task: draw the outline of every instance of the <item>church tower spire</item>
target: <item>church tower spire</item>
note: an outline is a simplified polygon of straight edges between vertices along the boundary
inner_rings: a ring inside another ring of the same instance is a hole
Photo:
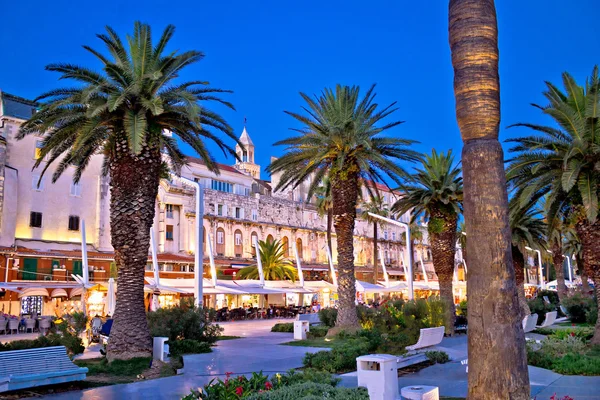
[[[247,174],[257,179],[260,179],[260,166],[255,163],[255,147],[248,133],[245,124],[239,140],[243,145],[243,149],[239,144],[236,144],[236,153],[241,161],[236,161],[235,168],[242,172]]]

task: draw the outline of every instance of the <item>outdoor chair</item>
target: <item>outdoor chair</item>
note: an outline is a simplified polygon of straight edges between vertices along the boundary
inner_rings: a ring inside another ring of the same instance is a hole
[[[34,319],[26,319],[25,322],[25,330],[26,334],[30,329],[31,331],[31,333],[33,333],[35,329],[36,324],[36,320]]]
[[[3,331],[5,335],[7,333],[7,329],[8,321],[6,319],[2,319],[1,321],[0,319],[0,331]]]
[[[71,362],[67,354],[65,346],[55,346],[57,347],[36,348],[32,349],[8,351],[0,353],[0,392],[3,392],[39,386],[68,382],[78,380],[84,380],[89,369],[79,367]]]
[[[8,322],[8,327],[10,332],[16,331],[18,334],[19,324],[19,320],[15,319],[10,319]]]
[[[545,318],[542,324],[543,325],[535,326],[538,328],[545,328],[550,326],[554,324],[556,320],[557,315],[557,311],[554,311],[546,313]]]
[[[416,350],[440,344],[444,336],[445,330],[444,326],[439,327],[429,328],[420,329],[420,335],[418,340],[416,344],[406,347],[407,350]]]
[[[44,335],[50,330],[51,326],[51,320],[47,318],[43,318],[39,323],[39,331],[43,333]]]

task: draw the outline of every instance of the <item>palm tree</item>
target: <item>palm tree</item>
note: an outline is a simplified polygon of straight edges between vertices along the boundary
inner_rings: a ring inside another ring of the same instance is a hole
[[[589,285],[588,278],[584,265],[582,255],[582,248],[581,243],[576,233],[574,225],[569,225],[565,234],[564,251],[569,257],[574,256],[577,267],[582,283],[582,290],[585,294],[589,294],[591,289]]]
[[[278,240],[259,241],[259,249],[263,270],[265,280],[290,280],[294,282],[297,277],[297,272],[292,263],[285,255],[284,245]],[[258,265],[254,264],[240,270],[237,275],[240,279],[259,279]]]
[[[575,228],[582,245],[583,261],[588,274],[594,280],[597,300],[600,305],[600,256],[600,218],[598,218],[598,197],[600,193],[600,172],[597,166],[600,161],[600,148],[597,144],[600,138],[598,118],[600,117],[600,79],[597,66],[593,68],[592,74],[584,86],[580,86],[569,73],[563,73],[564,92],[550,82],[546,82],[547,90],[544,94],[549,104],[545,106],[535,106],[545,114],[551,117],[557,127],[523,123],[512,125],[531,128],[536,134],[509,140],[517,144],[510,150],[516,154],[509,162],[508,177],[518,190],[517,194],[522,204],[533,202],[546,197],[547,221],[551,226],[565,214],[574,220]],[[592,343],[600,345],[600,319],[596,325]]]
[[[211,171],[218,171],[217,165],[205,146],[204,138],[212,141],[225,152],[235,155],[234,150],[220,139],[214,131],[219,131],[236,140],[232,130],[223,118],[200,103],[214,101],[234,108],[218,96],[223,90],[209,87],[203,80],[176,84],[175,80],[184,68],[199,61],[204,57],[203,53],[195,51],[165,53],[165,49],[176,29],[168,25],[157,42],[153,44],[150,26],[136,22],[133,35],[127,37],[126,46],[111,27],[97,37],[106,45],[109,55],[105,55],[89,47],[83,47],[99,59],[102,65],[101,72],[71,64],[51,64],[45,69],[61,73],[61,78],[77,81],[75,87],[56,89],[42,95],[37,99],[45,101],[38,112],[20,128],[19,138],[40,132],[46,133],[35,167],[39,167],[44,159],[49,158],[41,174],[58,161],[52,180],[56,181],[70,166],[74,167],[73,179],[76,183],[95,154],[101,154],[104,160],[103,172],[110,176],[111,198],[111,237],[118,274],[119,293],[108,350],[109,360],[151,356],[152,343],[147,324],[144,303],[144,271],[148,255],[149,233],[153,223],[159,180],[164,167],[161,155],[163,150],[169,155],[171,167],[177,172],[186,161],[175,138],[163,134],[164,130],[171,132],[196,151]]]
[[[377,261],[379,257],[378,246],[378,228],[381,222],[382,221],[369,214],[370,213],[385,217],[389,217],[389,209],[387,204],[384,204],[381,196],[375,196],[368,202],[363,202],[361,209],[361,218],[373,225],[373,257],[374,279],[374,283],[378,283],[378,263]]]
[[[415,172],[408,183],[403,186],[405,193],[392,207],[393,212],[401,214],[412,210],[414,220],[422,215],[426,220],[434,268],[439,280],[440,292],[440,297],[445,303],[445,318],[446,332],[452,334],[454,330],[455,311],[453,289],[453,277],[454,273],[458,218],[462,210],[463,188],[460,168],[455,163],[451,150],[446,153],[439,153],[434,149],[430,155],[424,155],[421,168],[415,168]]]
[[[409,225],[410,232],[411,246],[411,265],[416,265],[415,263],[414,254],[417,249],[416,244],[419,243],[419,251],[423,251],[423,245],[424,235],[423,228],[416,219],[412,219]],[[415,268],[413,266],[413,281],[414,279]]]
[[[329,180],[326,176],[323,180],[322,185],[317,188],[315,192],[316,200],[316,204],[318,215],[322,218],[326,216],[327,229],[326,233],[327,237],[327,243],[329,247],[330,251],[332,251],[332,234],[333,212],[331,196],[330,184]]]
[[[508,203],[503,151],[499,141],[500,105],[498,30],[494,0],[449,0],[449,38],[454,75],[454,88],[457,120],[463,142],[462,159],[464,186],[464,215],[467,232],[471,239],[467,243],[470,268],[467,281],[469,301],[469,327],[468,348],[469,354],[478,356],[469,361],[468,399],[506,399],[509,393],[511,399],[527,399],[530,394],[524,335],[521,323],[511,252]]]
[[[550,245],[552,254],[552,262],[556,276],[558,297],[561,300],[567,296],[568,290],[565,282],[564,263],[563,256],[564,228],[563,217],[559,217],[557,216],[551,220],[548,226],[549,233],[548,236],[548,241]]]
[[[525,261],[526,247],[541,249],[545,249],[546,243],[546,233],[547,227],[542,218],[541,219],[542,211],[535,206],[527,207],[520,207],[519,202],[513,199],[510,204],[510,212],[509,217],[511,230],[512,242],[511,249],[516,282],[518,291],[517,293],[521,310],[521,319],[531,313],[526,300],[524,288],[525,278]]]
[[[304,181],[311,181],[307,195],[310,199],[325,177],[330,178],[333,218],[333,222],[337,238],[339,278],[338,283],[339,305],[336,328],[353,330],[359,327],[355,304],[355,287],[353,234],[360,188],[364,184],[371,197],[377,194],[376,182],[382,182],[384,175],[400,185],[402,177],[407,175],[404,169],[393,163],[393,159],[410,161],[418,159],[418,154],[406,147],[415,141],[382,136],[383,132],[399,125],[401,121],[379,124],[396,110],[395,102],[381,109],[375,102],[374,84],[361,99],[359,87],[339,86],[334,89],[325,89],[320,95],[313,98],[300,93],[306,103],[304,115],[291,112],[286,112],[302,124],[303,128],[295,129],[298,135],[275,143],[286,147],[286,153],[268,167],[269,173],[282,172],[281,179],[275,190],[296,187]]]

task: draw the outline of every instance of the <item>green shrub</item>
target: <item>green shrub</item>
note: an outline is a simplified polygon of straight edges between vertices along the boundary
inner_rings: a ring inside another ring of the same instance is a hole
[[[573,336],[582,339],[583,341],[587,341],[591,339],[595,331],[591,328],[575,328],[573,329],[559,329],[553,330],[550,339],[564,340],[569,338]]]
[[[538,298],[542,299],[546,296],[550,302],[554,307],[554,309],[557,309],[560,303],[559,297],[557,291],[543,289],[538,291],[537,296]]]
[[[330,328],[326,326],[311,326],[309,332],[307,332],[307,338],[310,339],[325,337],[327,334]]]
[[[556,311],[556,307],[552,304],[547,303],[539,296],[533,299],[527,301],[528,305],[532,314],[538,314],[538,318],[537,325],[541,325],[544,320],[546,312]]]
[[[334,327],[336,322],[338,310],[334,308],[324,308],[319,311],[319,318],[322,323],[326,326],[330,328]]]
[[[585,340],[580,337],[576,336],[574,332],[569,332],[566,335],[562,334],[548,336],[539,347],[529,343],[527,345],[528,364],[551,370],[566,375],[600,375],[600,346],[589,346],[585,344]]]
[[[428,359],[433,362],[439,364],[443,364],[448,362],[449,361],[449,357],[447,353],[442,351],[426,351],[425,354]]]
[[[273,378],[273,382],[277,385],[286,386],[307,382],[312,382],[322,384],[327,384],[331,386],[336,386],[342,380],[329,373],[309,368],[307,368],[299,372],[293,369],[282,375],[278,374]]]
[[[594,299],[580,292],[576,292],[571,295],[565,298],[562,301],[563,306],[567,309],[569,316],[570,321],[576,323],[582,323],[587,321],[588,315],[594,308],[595,304],[596,303]]]
[[[356,358],[362,355],[368,355],[370,346],[366,339],[362,338],[360,339],[350,339],[335,346],[329,351],[320,351],[312,354],[310,352],[306,354],[303,361],[305,367],[313,368],[333,373],[337,373],[356,370]]]
[[[293,323],[277,323],[271,328],[271,332],[278,332],[293,333],[294,329]]]
[[[556,372],[565,375],[584,375],[595,376],[600,375],[600,357],[591,357],[586,355],[566,354],[565,356],[555,361],[551,369]]]
[[[187,354],[191,354],[210,353],[211,349],[210,344],[206,342],[201,342],[196,340],[186,339],[171,341],[169,339],[169,351],[172,355],[177,356]]]
[[[52,333],[46,336],[39,336],[38,338],[31,340],[18,340],[10,342],[4,344],[0,344],[0,351],[24,350],[26,349],[41,348],[59,346],[65,346],[69,355],[73,356],[74,355],[83,353],[84,347],[81,338],[73,335],[68,332],[64,332],[62,335],[54,333]]]
[[[383,341],[382,345],[378,348],[378,352],[399,355],[404,354],[406,351],[405,347],[410,345],[415,344],[418,338],[414,338],[410,336],[403,332],[399,332],[401,333],[388,334]]]
[[[598,315],[598,306],[596,300],[594,299],[591,306],[589,311],[586,312],[586,322],[591,325],[593,326],[597,323]]]
[[[348,388],[338,388],[324,384],[309,382],[308,382],[285,387],[275,390],[252,395],[247,398],[249,400],[315,400],[319,399],[342,400],[368,400],[369,396],[367,390],[363,388],[352,389]]]
[[[468,317],[468,303],[466,299],[460,302],[456,308],[457,315],[462,316],[466,318]]]
[[[168,337],[170,341],[174,341],[183,339],[187,339],[214,344],[224,329],[218,325],[211,323],[208,317],[208,310],[190,305],[184,304],[180,306],[169,308],[162,308],[147,314],[149,328],[152,337]]]

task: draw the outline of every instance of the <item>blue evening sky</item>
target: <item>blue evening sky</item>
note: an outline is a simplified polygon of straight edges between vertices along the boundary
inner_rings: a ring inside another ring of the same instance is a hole
[[[391,134],[420,141],[417,150],[424,151],[453,149],[459,158],[461,143],[455,117],[451,66],[447,27],[447,1],[382,1],[338,0],[220,1],[165,1],[149,0],[142,2],[106,0],[101,2],[29,0],[5,2],[2,6],[2,23],[0,27],[0,90],[29,98],[67,83],[57,81],[55,74],[44,71],[44,65],[54,62],[69,62],[95,67],[98,63],[80,46],[86,44],[99,49],[101,45],[95,34],[102,32],[105,25],[110,25],[123,35],[132,31],[133,21],[138,20],[151,23],[156,37],[167,24],[174,24],[177,29],[171,48],[180,50],[197,49],[207,54],[203,61],[187,69],[182,80],[209,80],[213,86],[235,90],[229,98],[237,108],[235,112],[216,107],[240,134],[247,116],[247,128],[257,148],[257,161],[265,168],[271,155],[279,155],[283,149],[273,147],[272,143],[291,134],[288,128],[299,126],[284,110],[299,111],[302,104],[298,92],[314,93],[338,83],[367,87],[376,82],[379,104],[398,102],[397,118],[407,122],[393,130]],[[600,2],[596,0],[497,0],[499,25],[502,114],[501,139],[518,134],[518,129],[506,130],[507,125],[520,121],[548,122],[528,104],[544,102],[541,93],[546,79],[560,84],[560,73],[567,70],[582,82],[600,60]],[[217,153],[218,160],[228,163],[232,161]]]

